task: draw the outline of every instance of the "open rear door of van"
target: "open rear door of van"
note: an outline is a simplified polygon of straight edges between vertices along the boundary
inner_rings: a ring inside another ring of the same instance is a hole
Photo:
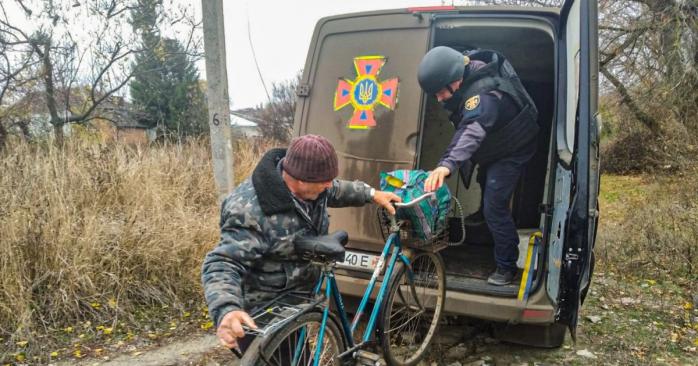
[[[566,84],[561,86],[566,92],[566,105],[560,105],[558,110],[565,109],[566,121],[564,131],[558,130],[558,150],[561,160],[567,163],[572,169],[572,202],[567,216],[566,233],[563,248],[557,321],[568,326],[574,339],[578,320],[578,311],[588,289],[593,270],[593,252],[598,214],[597,200],[599,181],[599,157],[598,152],[599,136],[597,115],[598,83],[597,0],[565,0],[561,14],[560,53],[566,66],[566,77],[561,79]]]
[[[417,67],[428,47],[430,34],[430,19],[407,9],[341,15],[320,19],[315,29],[299,89],[294,124],[294,135],[317,134],[327,137],[335,146],[339,159],[339,175],[340,179],[361,180],[378,189],[380,172],[398,169],[411,169],[416,159],[422,103],[422,93],[416,78]],[[383,242],[374,205],[368,205],[362,208],[344,208],[330,211],[333,228],[342,228],[350,233],[350,247],[374,251],[381,250]]]

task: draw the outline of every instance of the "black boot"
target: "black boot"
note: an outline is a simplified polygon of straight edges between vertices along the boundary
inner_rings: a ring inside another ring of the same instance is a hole
[[[488,278],[487,282],[492,285],[501,286],[510,284],[516,275],[517,271],[515,270],[510,270],[502,269],[498,267],[495,272],[491,274]]]

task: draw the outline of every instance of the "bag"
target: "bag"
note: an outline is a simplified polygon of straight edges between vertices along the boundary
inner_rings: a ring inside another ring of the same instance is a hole
[[[445,184],[434,192],[435,198],[424,200],[415,206],[398,210],[397,215],[398,219],[408,220],[411,224],[412,230],[411,234],[417,239],[425,241],[430,241],[443,234],[446,228],[446,218],[449,211],[452,194]],[[429,174],[422,170],[398,170],[381,174],[380,187],[383,191],[392,192],[401,197],[403,202],[408,202],[425,194],[424,183]]]

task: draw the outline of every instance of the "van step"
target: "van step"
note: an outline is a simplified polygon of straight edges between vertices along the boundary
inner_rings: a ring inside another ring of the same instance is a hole
[[[454,291],[474,293],[505,297],[514,297],[518,294],[520,277],[519,274],[511,284],[504,286],[495,286],[487,283],[486,279],[473,278],[456,275],[446,275],[446,286],[447,290]]]

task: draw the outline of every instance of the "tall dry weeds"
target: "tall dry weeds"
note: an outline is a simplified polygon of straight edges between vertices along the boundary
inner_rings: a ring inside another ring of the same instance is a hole
[[[669,177],[661,176],[653,177],[645,176],[645,191],[640,193],[632,188],[612,193],[621,197],[613,200],[617,210],[622,211],[618,217],[606,218],[602,217],[598,243],[597,253],[610,269],[628,275],[651,279],[666,278],[683,285],[694,295],[698,289],[698,202],[695,197],[698,190],[698,168],[688,168],[685,175]],[[623,199],[635,195],[635,199]]]
[[[0,157],[0,299],[0,339],[29,339],[66,324],[87,320],[102,324],[133,320],[133,312],[138,308],[166,304],[174,308],[183,304],[202,301],[199,272],[204,254],[217,242],[219,210],[208,145],[202,142],[138,149],[115,145],[70,143],[62,150],[50,145],[42,147],[20,143],[12,145]],[[238,182],[249,173],[263,151],[272,146],[273,142],[250,143],[241,141],[236,148],[236,174]]]

